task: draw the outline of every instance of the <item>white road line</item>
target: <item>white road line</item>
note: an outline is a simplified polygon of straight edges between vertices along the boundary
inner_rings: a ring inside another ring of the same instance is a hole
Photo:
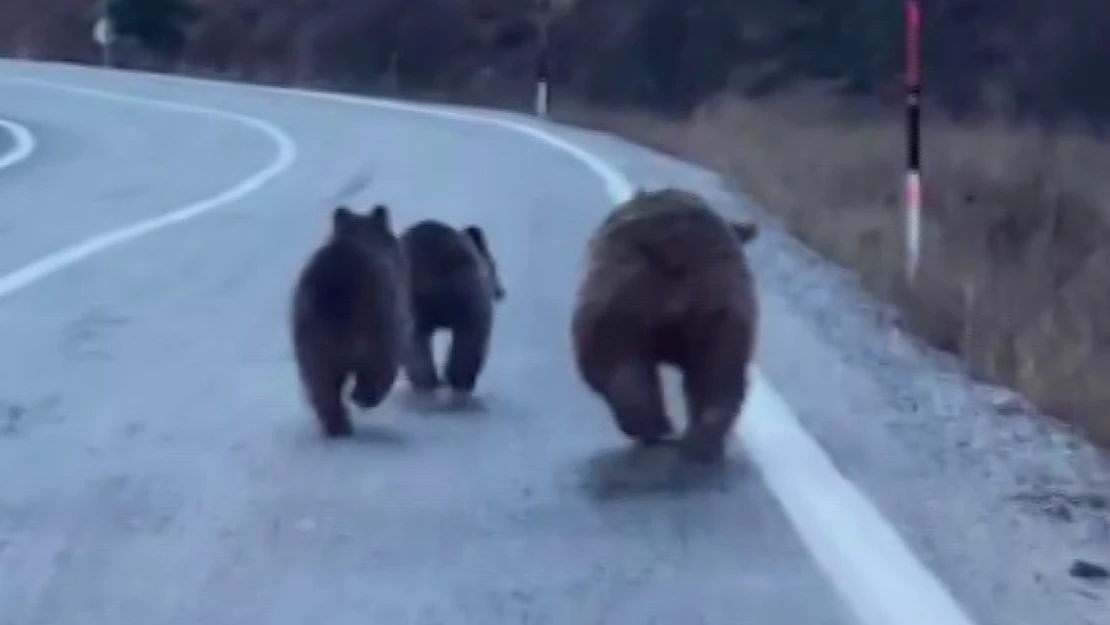
[[[292,138],[274,124],[252,117],[209,108],[60,84],[33,79],[0,77],[0,82],[26,84],[134,105],[165,109],[231,121],[257,130],[273,140],[277,149],[276,157],[265,167],[231,187],[217,194],[161,215],[93,236],[81,242],[53,253],[19,269],[0,277],[0,298],[10,295],[65,268],[104,250],[172,225],[186,221],[238,200],[257,190],[290,167],[297,157],[297,147]]]
[[[751,393],[738,432],[741,443],[760,470],[767,485],[783,507],[798,533],[845,601],[865,625],[974,625],[971,619],[936,576],[923,565],[893,527],[859,489],[838,471],[828,456],[800,424],[789,406],[753,365]],[[422,114],[433,117],[495,126],[532,137],[578,160],[601,179],[612,202],[619,202],[632,195],[634,188],[626,177],[603,159],[533,124],[477,114],[443,110],[431,106],[344,95],[265,86],[245,85],[177,76],[172,78],[183,83],[201,83],[303,97]]]
[[[13,137],[14,145],[10,150],[0,156],[0,171],[9,168],[29,158],[36,148],[37,142],[32,132],[24,126],[8,120],[0,119],[0,127],[6,131]]]

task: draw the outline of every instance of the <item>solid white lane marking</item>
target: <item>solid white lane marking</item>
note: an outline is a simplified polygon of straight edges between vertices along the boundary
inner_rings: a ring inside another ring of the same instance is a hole
[[[257,118],[216,109],[61,84],[34,79],[0,77],[0,81],[25,84],[135,105],[176,111],[234,122],[255,129],[270,138],[277,147],[275,158],[260,170],[220,193],[152,218],[90,237],[81,242],[65,248],[0,277],[0,298],[10,295],[65,268],[102,251],[177,223],[183,222],[238,200],[257,190],[290,167],[297,157],[296,143],[287,134],[275,125]]]
[[[784,399],[767,383],[759,369],[753,366],[751,391],[738,432],[740,440],[805,544],[845,601],[865,625],[970,625],[974,623],[938,578],[924,566],[894,528],[860,490],[837,470],[830,458],[802,426]],[[181,83],[203,83],[229,89],[254,90],[422,114],[433,117],[495,126],[530,136],[578,160],[601,179],[612,202],[623,201],[635,191],[626,176],[601,158],[533,124],[492,116],[439,109],[433,106],[303,90],[240,84],[178,76],[172,78]]]
[[[974,622],[945,586],[916,556],[891,523],[855,485],[841,474],[825,452],[800,424],[789,406],[756,369],[753,373],[753,385],[739,433],[743,445],[760,470],[766,484],[782,505],[807,547],[863,623],[870,625],[970,625]]]
[[[0,127],[12,136],[13,142],[13,147],[0,156],[0,171],[9,168],[29,158],[36,148],[37,143],[33,133],[28,129],[20,124],[8,120],[0,119]]]

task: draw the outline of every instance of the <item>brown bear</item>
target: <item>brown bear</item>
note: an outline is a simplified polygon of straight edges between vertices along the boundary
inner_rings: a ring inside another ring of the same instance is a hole
[[[460,396],[471,395],[486,360],[492,331],[495,303],[503,299],[505,292],[500,282],[497,267],[481,227],[472,225],[457,229],[440,221],[429,219],[416,223],[402,233],[400,239],[408,264],[413,320],[411,346],[404,368],[414,390],[427,394],[443,385],[433,357],[432,337],[439,330],[451,331],[451,343],[443,373],[447,385]]]
[[[701,196],[673,188],[649,192],[641,191],[616,207],[592,235],[588,245],[588,267],[576,295],[570,327],[578,372],[586,384],[604,399],[622,433],[644,444],[660,443],[674,432],[663,401],[658,366],[672,365],[681,372],[689,425],[678,445],[685,458],[709,463],[723,456],[726,437],[735,422],[747,392],[747,369],[753,353],[758,310],[752,278],[743,247],[758,234],[756,224],[732,222],[715,213]]]
[[[349,376],[355,378],[351,399],[360,409],[378,407],[392,387],[402,362],[411,326],[408,307],[407,273],[399,241],[393,229],[388,207],[377,204],[369,214],[357,214],[344,205],[333,209],[331,235],[309,259],[295,285],[292,309],[292,336],[299,377],[325,436],[331,438],[348,437],[354,433],[343,399],[343,388]]]

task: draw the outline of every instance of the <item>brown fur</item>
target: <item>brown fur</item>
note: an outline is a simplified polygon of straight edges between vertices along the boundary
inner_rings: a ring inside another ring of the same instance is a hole
[[[435,391],[442,383],[433,358],[432,337],[437,330],[451,331],[451,344],[443,372],[448,386],[462,394],[471,393],[486,361],[492,329],[495,303],[504,297],[495,262],[489,250],[484,233],[477,225],[457,229],[436,220],[425,220],[410,227],[400,237],[409,263],[413,318],[411,350],[405,363],[406,375],[414,388],[422,392]]]
[[[380,404],[394,384],[409,334],[408,300],[405,263],[398,240],[392,229],[388,208],[379,204],[369,215],[360,215],[341,205],[333,211],[331,236],[311,257],[297,280],[293,296],[292,329],[295,357],[301,382],[324,435],[328,437],[348,437],[354,432],[341,394],[349,375],[355,379],[351,400],[365,410]]]
[[[743,246],[758,234],[755,224],[730,222],[716,214],[700,196],[684,191],[668,189],[653,192],[640,192],[614,210],[592,235],[588,249],[588,267],[576,296],[571,329],[577,369],[588,386],[605,399],[619,428],[627,436],[649,445],[669,437],[674,431],[663,402],[658,367],[666,363],[681,370],[689,423],[680,445],[688,459],[714,461],[723,454],[726,436],[736,421],[747,392],[747,368],[753,352],[758,308]]]

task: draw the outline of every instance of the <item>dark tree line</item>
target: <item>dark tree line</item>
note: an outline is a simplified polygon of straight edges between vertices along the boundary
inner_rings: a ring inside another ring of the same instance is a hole
[[[760,95],[805,82],[820,81],[843,93],[864,97],[897,89],[903,61],[903,3],[895,0],[551,0],[556,12],[550,31],[552,77],[557,89],[599,102],[641,106],[680,116],[723,88]],[[405,87],[451,89],[491,77],[525,91],[534,71],[539,35],[535,0],[107,0],[117,31],[158,56],[245,73],[266,72],[353,84],[375,84],[387,76]],[[926,94],[934,105],[958,114],[973,113],[988,105],[1016,116],[1110,118],[1110,86],[1100,77],[1110,58],[1110,2],[1099,0],[924,0],[924,65]],[[61,40],[81,31],[64,25],[79,18],[74,0],[8,0],[0,27],[0,40],[13,47],[30,44],[42,56],[94,56],[90,46]]]
[[[187,30],[193,21],[200,17],[200,11],[188,0],[106,0],[106,15],[111,21],[113,31],[118,37],[129,38],[137,42],[149,51],[164,57],[173,57],[181,52],[187,39]]]

